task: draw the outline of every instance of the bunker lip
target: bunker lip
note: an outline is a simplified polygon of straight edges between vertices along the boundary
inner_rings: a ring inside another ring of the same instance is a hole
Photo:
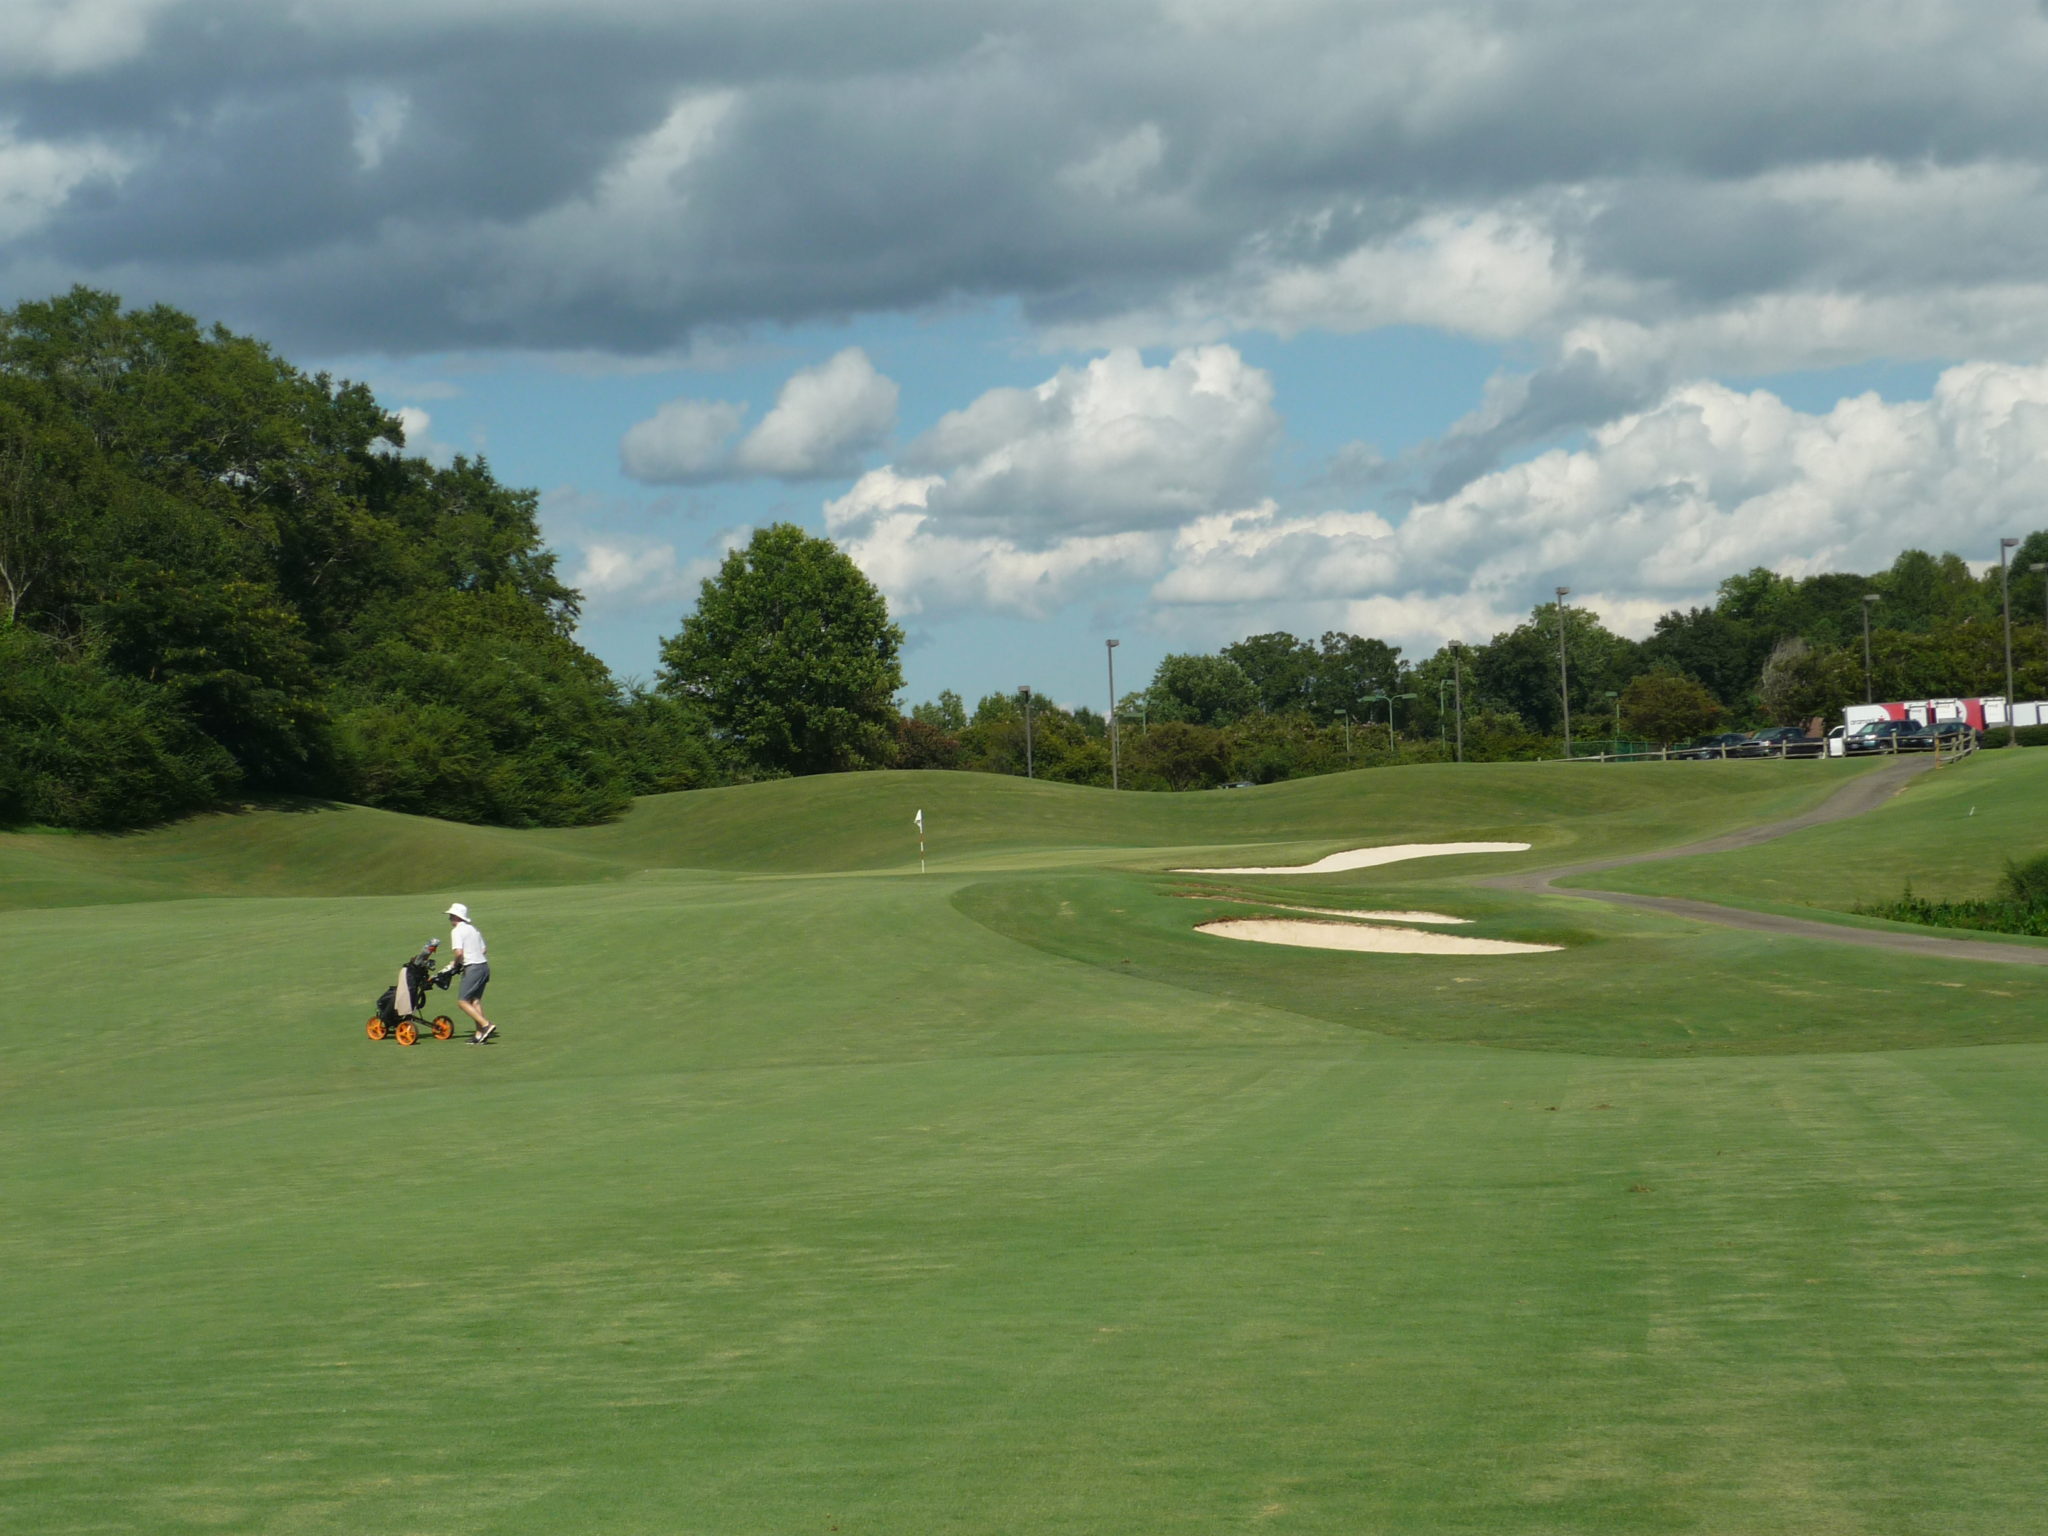
[[[1524,842],[1455,842],[1426,844],[1414,843],[1362,848],[1331,854],[1310,864],[1285,866],[1248,866],[1217,868],[1179,868],[1172,872],[1215,875],[1291,875],[1333,873],[1371,867],[1425,857],[1529,851],[1531,844]]]
[[[1285,919],[1223,919],[1196,925],[1196,931],[1227,939],[1299,947],[1373,953],[1461,956],[1465,957],[1556,952],[1563,946],[1477,938],[1407,928]]]
[[[1330,908],[1264,900],[1254,896],[1227,896],[1188,892],[1183,898],[1228,904],[1257,906],[1275,910],[1381,922],[1459,925],[1469,924],[1472,919],[1434,912],[1415,910],[1371,910]]]

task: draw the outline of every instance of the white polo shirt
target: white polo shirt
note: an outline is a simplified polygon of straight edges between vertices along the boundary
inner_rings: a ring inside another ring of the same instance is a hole
[[[479,930],[470,922],[465,920],[454,923],[451,932],[451,950],[460,955],[462,962],[468,966],[488,963],[485,940]]]

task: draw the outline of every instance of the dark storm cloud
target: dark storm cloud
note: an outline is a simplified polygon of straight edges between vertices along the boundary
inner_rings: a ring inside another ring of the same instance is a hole
[[[194,2],[159,7],[130,47],[63,69],[0,37],[0,123],[16,142],[119,155],[124,173],[81,172],[0,251],[0,282],[16,297],[54,272],[175,301],[314,350],[488,345],[660,350],[701,329],[914,307],[962,295],[1013,296],[1034,316],[1073,328],[1146,311],[1192,329],[1288,323],[1269,294],[1276,281],[1335,270],[1354,252],[1397,248],[1430,219],[1502,213],[1554,241],[1561,295],[1546,308],[1487,323],[1541,342],[1590,317],[1652,327],[1774,293],[1904,294],[2027,281],[2048,267],[2048,199],[2037,178],[2048,140],[2048,23],[2033,4],[1504,6],[1062,1],[1021,8],[969,0],[778,0],[685,4],[365,4],[332,13]],[[1426,265],[1308,324],[1459,323],[1455,269],[1432,301]],[[1557,366],[1528,385],[1522,416],[1535,425],[1617,398],[1560,344]]]

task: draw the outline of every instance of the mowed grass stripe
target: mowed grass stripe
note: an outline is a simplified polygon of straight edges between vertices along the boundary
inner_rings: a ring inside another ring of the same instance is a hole
[[[651,1103],[607,1129],[544,1121],[545,1169],[504,1156],[372,1177],[278,1217],[257,1249],[160,1231],[158,1250],[71,1280],[126,1297],[132,1324],[95,1341],[106,1375],[72,1382],[51,1417],[90,1433],[110,1417],[144,1427],[165,1392],[195,1395],[191,1410],[133,1449],[138,1462],[224,1488],[247,1461],[315,1446],[307,1478],[365,1459],[391,1463],[394,1520],[447,1454],[431,1434],[385,1443],[362,1418],[491,1424],[464,1456],[487,1472],[550,1467],[551,1494],[482,1528],[543,1529],[589,1495],[580,1461],[598,1447],[643,1468],[645,1509],[693,1510],[712,1529],[760,1529],[826,1509],[879,1522],[911,1506],[944,1530],[1036,1509],[1048,1529],[1084,1529],[1097,1507],[1186,1508],[1209,1520],[1257,1494],[1329,1527],[1428,1510],[1444,1529],[1479,1529],[1513,1511],[1540,1528],[1673,1529],[1762,1495],[1818,1515],[1842,1498],[1872,1521],[1958,1474],[1908,1467],[1848,1492],[1789,1476],[1781,1437],[1849,1457],[1894,1456],[1916,1436],[1977,1434],[2006,1478],[2023,1451],[1996,1427],[2039,1394],[2038,1349],[1989,1323],[2007,1287],[1922,1254],[2005,1222],[2016,1184],[2039,1189],[2038,1165],[2013,1168],[2009,1132],[1953,1159],[1984,1200],[1904,1236],[1881,1190],[1924,1182],[1922,1150],[1893,1113],[1844,1117],[1843,1103],[1880,1102],[1865,1058],[1807,1064],[1800,1095],[1741,1064],[1648,1073],[1552,1057],[1459,1062],[1399,1052],[1274,1068],[1129,1058],[1012,1060],[965,1091],[959,1062],[774,1074],[720,1106]],[[761,1167],[761,1119],[807,1128],[783,1162]],[[203,1157],[238,1166],[275,1149],[211,1135]],[[1841,1160],[1842,1145],[1898,1149],[1874,1170]],[[333,1146],[309,1186],[336,1183],[347,1149]],[[1442,1467],[1478,1462],[1487,1474],[1447,1488]],[[420,1135],[447,1118],[413,1095]],[[1971,1385],[1999,1375],[1995,1402]]]

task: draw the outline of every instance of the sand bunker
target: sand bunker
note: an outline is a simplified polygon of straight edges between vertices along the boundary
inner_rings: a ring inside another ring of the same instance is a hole
[[[1457,843],[1409,844],[1365,848],[1332,854],[1308,865],[1181,869],[1172,872],[1220,875],[1311,874],[1341,872],[1431,856],[1528,851],[1531,845],[1524,842],[1461,842]]]
[[[1221,937],[1252,942],[1359,952],[1467,956],[1553,952],[1563,947],[1457,936],[1414,929],[1281,919],[1225,919],[1197,925],[1198,931]]]
[[[1388,922],[1457,925],[1471,923],[1471,919],[1426,911],[1337,909],[1266,901],[1251,897],[1235,897],[1192,894],[1187,899],[1258,906],[1272,909],[1326,916]]]

